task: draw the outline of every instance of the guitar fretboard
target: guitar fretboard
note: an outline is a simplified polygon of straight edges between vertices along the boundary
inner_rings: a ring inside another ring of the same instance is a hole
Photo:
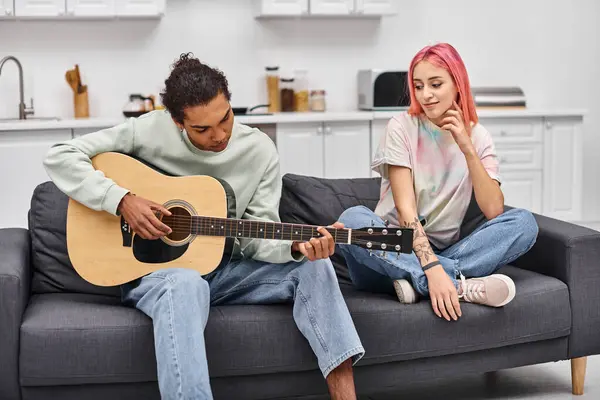
[[[169,217],[163,217],[163,221],[173,229],[179,231],[183,231],[204,236],[219,236],[245,238],[252,238],[282,240],[301,241],[307,241],[313,238],[317,238],[322,236],[315,226],[299,224],[267,222],[242,219],[229,219],[199,216],[175,216]],[[344,244],[348,243],[349,229],[326,228],[334,238],[335,243],[340,243]]]

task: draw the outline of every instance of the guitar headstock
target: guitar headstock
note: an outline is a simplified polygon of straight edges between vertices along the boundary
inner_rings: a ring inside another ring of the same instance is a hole
[[[410,254],[413,249],[413,228],[371,227],[352,229],[351,244],[373,251],[379,251],[401,253]]]

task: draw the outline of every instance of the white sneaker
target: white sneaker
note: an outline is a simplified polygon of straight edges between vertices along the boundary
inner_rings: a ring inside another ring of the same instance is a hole
[[[393,285],[398,298],[401,303],[405,304],[409,304],[416,303],[418,299],[418,293],[414,289],[409,281],[405,279],[393,280]]]
[[[458,292],[460,300],[472,303],[495,307],[501,307],[507,304],[514,299],[516,292],[514,281],[508,276],[501,274],[494,274],[486,277],[466,279],[462,274]]]

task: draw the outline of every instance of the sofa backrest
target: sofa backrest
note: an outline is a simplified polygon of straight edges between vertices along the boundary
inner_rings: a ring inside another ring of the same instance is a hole
[[[97,294],[116,296],[120,296],[120,289],[116,287],[103,287],[92,285],[80,277],[74,269],[68,257],[66,239],[66,220],[68,197],[58,189],[54,183],[46,182],[37,186],[33,193],[29,215],[29,227],[31,239],[32,263],[33,270],[32,283],[32,292],[39,293],[67,292]]]

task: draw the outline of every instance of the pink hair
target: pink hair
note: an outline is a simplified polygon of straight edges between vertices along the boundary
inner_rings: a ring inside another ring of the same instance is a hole
[[[458,94],[458,99],[457,103],[463,114],[465,127],[470,134],[471,128],[470,121],[474,124],[478,123],[478,118],[474,101],[471,91],[467,71],[462,59],[454,47],[447,43],[441,43],[424,47],[415,56],[410,64],[408,75],[408,85],[411,99],[408,114],[415,116],[425,113],[416,98],[413,80],[413,74],[415,66],[422,61],[427,61],[436,67],[443,68],[450,74],[457,88]]]

